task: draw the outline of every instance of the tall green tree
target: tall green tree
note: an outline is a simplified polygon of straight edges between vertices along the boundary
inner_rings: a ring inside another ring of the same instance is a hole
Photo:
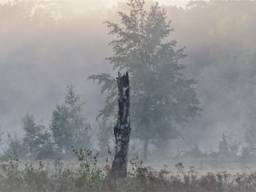
[[[57,106],[52,115],[52,119],[50,127],[53,134],[54,141],[57,145],[60,152],[64,155],[70,155],[74,147],[76,149],[81,148],[89,148],[90,142],[90,137],[89,132],[91,128],[89,123],[86,120],[83,114],[83,104],[81,101],[80,96],[76,94],[73,87],[69,86],[67,89],[67,93],[65,97],[65,103]]]
[[[149,143],[155,140],[165,144],[170,138],[176,138],[179,134],[179,128],[198,114],[200,110],[198,101],[195,90],[195,81],[186,77],[183,72],[186,67],[179,62],[185,57],[184,48],[176,49],[177,42],[169,39],[170,33],[174,30],[171,26],[171,22],[167,20],[166,12],[157,3],[152,5],[148,10],[144,0],[129,0],[127,4],[129,8],[129,13],[121,12],[118,13],[121,20],[119,24],[108,21],[106,23],[111,35],[115,37],[110,43],[113,51],[113,55],[107,59],[113,66],[113,70],[122,71],[129,71],[131,82],[131,108],[132,128],[136,137],[144,140],[144,157],[146,160]],[[116,111],[116,100],[117,90],[113,79],[109,74],[105,74],[93,75],[89,78],[95,80],[101,85],[102,92],[106,94],[106,103],[100,114],[109,117],[115,115]]]

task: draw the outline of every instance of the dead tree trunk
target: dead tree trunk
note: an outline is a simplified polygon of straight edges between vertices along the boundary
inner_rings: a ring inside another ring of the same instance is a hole
[[[115,178],[122,178],[127,176],[128,153],[131,128],[130,127],[129,106],[130,108],[129,91],[129,77],[128,73],[122,75],[119,73],[117,80],[119,98],[118,99],[119,108],[118,115],[117,123],[115,127],[114,126],[115,144],[115,156],[112,165],[112,176]]]

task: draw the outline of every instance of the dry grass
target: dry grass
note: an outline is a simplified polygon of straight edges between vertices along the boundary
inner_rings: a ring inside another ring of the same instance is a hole
[[[156,171],[149,167],[145,167],[141,161],[133,160],[130,163],[131,168],[129,172],[129,176],[126,179],[114,182],[110,180],[108,176],[109,166],[105,166],[105,168],[98,168],[96,159],[83,159],[77,163],[77,165],[73,167],[65,166],[62,161],[57,161],[53,164],[43,162],[31,163],[23,163],[16,161],[12,161],[0,164],[0,191],[3,192],[88,192],[101,192],[105,191],[122,192],[252,192],[256,191],[256,173],[248,174],[230,174],[226,172],[214,173],[207,173],[202,175],[192,168],[186,171],[181,163],[176,165],[176,170],[173,172],[167,171],[167,168],[157,171]]]

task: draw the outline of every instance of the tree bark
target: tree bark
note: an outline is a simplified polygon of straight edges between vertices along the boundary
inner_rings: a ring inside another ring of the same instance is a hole
[[[130,119],[129,114],[130,100],[129,95],[130,97],[129,88],[129,77],[128,73],[122,75],[119,73],[117,78],[118,92],[119,96],[118,101],[119,106],[118,117],[116,126],[114,127],[115,143],[115,154],[114,159],[112,165],[112,176],[115,178],[122,178],[127,176],[128,153],[131,128],[130,127]]]

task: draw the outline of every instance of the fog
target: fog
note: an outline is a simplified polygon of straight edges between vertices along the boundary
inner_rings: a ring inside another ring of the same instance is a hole
[[[107,20],[119,21],[115,10],[124,9],[124,5],[120,4],[114,8],[95,9],[88,12],[69,8],[67,4],[61,3],[21,3],[14,4],[4,4],[0,8],[0,123],[2,132],[21,134],[21,120],[28,113],[33,114],[40,123],[48,124],[51,118],[51,114],[56,105],[62,102],[67,85],[73,84],[85,103],[85,115],[95,127],[95,119],[104,103],[104,96],[100,94],[99,87],[87,79],[89,75],[100,72],[113,73],[111,66],[104,58],[112,54],[108,43],[111,39],[103,22]],[[178,41],[178,47],[186,47],[185,51],[188,56],[183,62],[188,66],[186,73],[197,81],[197,91],[202,110],[201,115],[188,124],[184,134],[183,142],[190,145],[198,145],[204,151],[216,150],[223,133],[229,135],[230,142],[244,142],[244,131],[253,124],[253,113],[255,113],[256,80],[255,55],[256,57],[255,33],[256,1],[226,1],[222,0],[192,4],[186,8],[166,6],[168,16],[172,21],[172,25],[175,29],[170,38]]]

